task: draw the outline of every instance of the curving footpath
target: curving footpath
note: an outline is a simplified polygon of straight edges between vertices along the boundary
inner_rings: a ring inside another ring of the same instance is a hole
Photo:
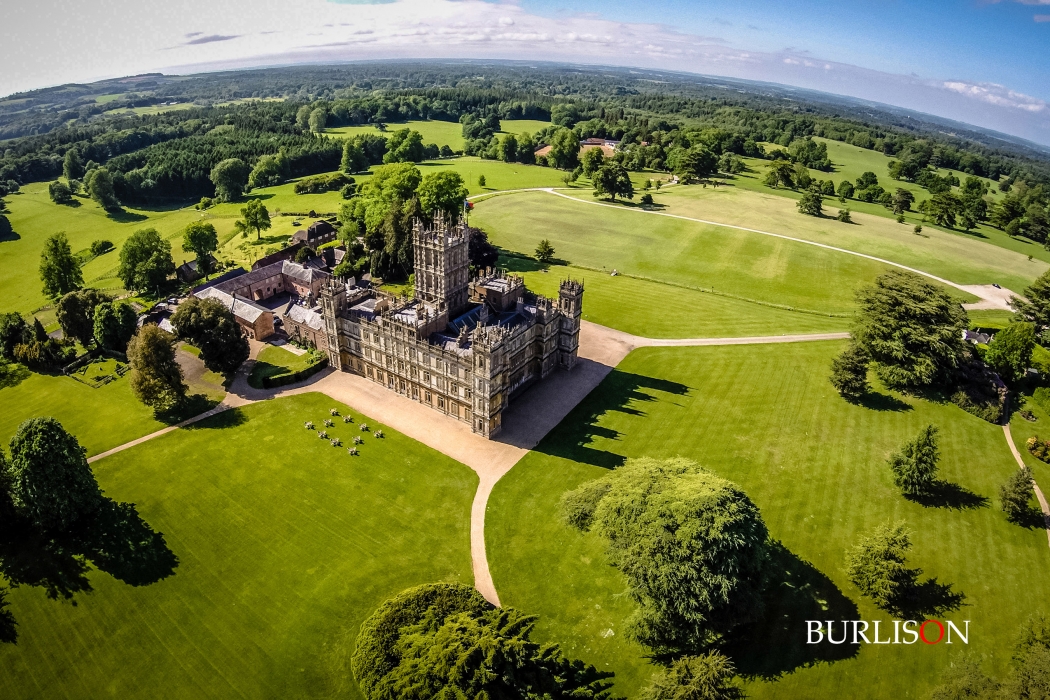
[[[1050,505],[1033,477],[1032,486],[1043,515],[1048,538],[1048,544],[1050,544]],[[1013,440],[1009,424],[1007,423],[1002,426],[1009,447],[1020,468],[1026,466]]]
[[[509,190],[504,192],[511,193],[531,191],[540,191],[583,204],[613,208],[622,211],[665,217],[748,232],[790,241],[850,255],[885,264],[917,274],[940,283],[979,297],[980,301],[973,304],[964,304],[965,308],[980,309],[995,309],[1012,310],[1008,303],[1010,298],[1019,295],[1009,290],[987,285],[961,285],[924,271],[889,260],[847,249],[805,239],[742,226],[659,211],[624,207],[612,204],[582,199],[559,192],[554,188],[532,188],[519,190]]]

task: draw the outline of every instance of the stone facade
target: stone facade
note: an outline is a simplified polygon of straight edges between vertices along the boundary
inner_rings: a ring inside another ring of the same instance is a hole
[[[414,225],[415,299],[395,298],[373,289],[347,285],[332,278],[326,281],[320,293],[330,364],[339,369],[355,373],[470,425],[473,432],[494,438],[502,429],[502,413],[517,393],[559,368],[572,369],[577,363],[583,284],[570,280],[562,281],[557,300],[529,294],[521,278],[489,269],[470,282],[465,225],[453,225],[439,219],[433,227]]]

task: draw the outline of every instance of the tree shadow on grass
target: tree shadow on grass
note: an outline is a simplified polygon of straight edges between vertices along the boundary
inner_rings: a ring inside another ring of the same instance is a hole
[[[1013,517],[1009,518],[1010,522],[1023,528],[1028,529],[1050,529],[1050,517],[1044,515],[1040,509],[1029,504],[1025,509]]]
[[[533,272],[547,270],[555,266],[568,266],[570,263],[568,261],[558,258],[553,259],[550,263],[543,263],[533,258],[497,247],[499,254],[498,265],[510,272]]]
[[[218,400],[212,399],[203,394],[198,393],[187,396],[182,402],[164,411],[155,411],[154,416],[158,421],[170,425],[174,425],[212,409],[220,403]]]
[[[0,644],[13,644],[17,642],[17,623],[12,613],[8,610],[9,604],[6,599],[7,591],[0,589]]]
[[[0,389],[15,387],[30,376],[32,372],[22,365],[14,363],[0,363]]]
[[[64,599],[76,604],[75,594],[92,590],[88,576],[90,565],[131,586],[149,585],[172,575],[178,565],[178,558],[167,546],[162,534],[153,530],[139,515],[134,504],[117,502],[103,496],[96,512],[82,517],[68,533],[43,533],[25,521],[18,521],[0,533],[0,572],[12,587],[27,586],[42,588],[51,600]],[[0,595],[0,642],[14,643],[17,639],[14,618]]]
[[[238,408],[230,408],[207,418],[184,426],[185,430],[214,429],[222,429],[236,427],[244,424],[248,422],[248,417],[242,409]]]
[[[117,223],[135,223],[147,220],[149,216],[120,208],[119,209],[107,210],[107,217]]]
[[[913,410],[912,406],[904,401],[890,394],[886,394],[870,391],[859,399],[858,404],[867,408],[880,411],[892,411],[901,412]]]
[[[15,231],[11,231],[4,233],[0,233],[0,243],[8,241],[20,240],[21,236]]]
[[[721,642],[722,651],[733,660],[739,674],[744,677],[771,680],[801,668],[848,659],[858,655],[858,645],[835,645],[828,643],[808,644],[808,620],[828,621],[855,620],[860,615],[857,606],[823,573],[775,540],[771,545],[766,569],[768,573],[763,596],[765,607],[762,615],[758,620],[732,632]]]
[[[971,510],[989,507],[989,499],[954,483],[941,480],[936,480],[925,494],[906,494],[904,498],[928,508],[943,508],[951,510]]]
[[[947,613],[960,609],[964,603],[966,596],[962,593],[953,590],[951,584],[942,584],[934,577],[921,583],[917,581],[906,588],[903,594],[889,606],[887,612],[904,619],[922,620],[941,616]]]
[[[559,425],[552,433],[542,440],[535,450],[547,454],[609,469],[621,466],[626,458],[619,454],[590,447],[597,437],[618,441],[621,435],[619,431],[599,425],[603,416],[612,411],[640,417],[647,413],[640,407],[646,403],[661,401],[665,398],[651,392],[658,392],[675,396],[686,396],[690,390],[688,386],[680,383],[614,369]]]

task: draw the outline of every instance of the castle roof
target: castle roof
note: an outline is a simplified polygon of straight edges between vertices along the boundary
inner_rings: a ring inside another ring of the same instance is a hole
[[[314,330],[322,330],[324,323],[321,314],[298,304],[292,304],[284,315],[297,323],[305,325]]]

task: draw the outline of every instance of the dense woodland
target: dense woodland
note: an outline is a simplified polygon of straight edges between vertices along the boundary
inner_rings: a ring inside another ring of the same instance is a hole
[[[987,132],[946,127],[941,121],[821,94],[757,84],[642,71],[493,64],[390,63],[248,71],[181,77],[153,76],[37,91],[0,100],[0,129],[6,134],[29,134],[3,142],[0,175],[4,187],[61,177],[78,181],[97,167],[105,170],[103,199],[109,204],[193,199],[217,194],[211,172],[221,162],[236,158],[248,168],[281,166],[250,185],[336,170],[345,160],[341,142],[320,134],[326,127],[433,119],[462,123],[467,155],[531,163],[536,147],[552,145],[551,155],[540,164],[572,170],[578,168],[577,140],[593,136],[621,140],[616,162],[627,170],[651,169],[704,175],[717,170],[733,172],[733,154],[778,159],[822,171],[831,169],[825,148],[810,137],[819,136],[882,152],[897,159],[890,177],[915,181],[934,195],[945,188],[932,169],[938,167],[998,181],[1004,191],[1019,184],[1013,213],[982,216],[1005,228],[1032,205],[1047,206],[1041,184],[1050,184],[1050,156],[1020,141],[1007,141]],[[396,130],[382,143],[358,141],[366,163],[412,161],[452,154],[440,144],[423,144],[417,134]],[[497,136],[501,119],[552,120],[551,128],[520,138]],[[119,110],[132,105],[193,102],[194,107],[142,116]],[[1046,236],[1038,224],[1030,233]]]

